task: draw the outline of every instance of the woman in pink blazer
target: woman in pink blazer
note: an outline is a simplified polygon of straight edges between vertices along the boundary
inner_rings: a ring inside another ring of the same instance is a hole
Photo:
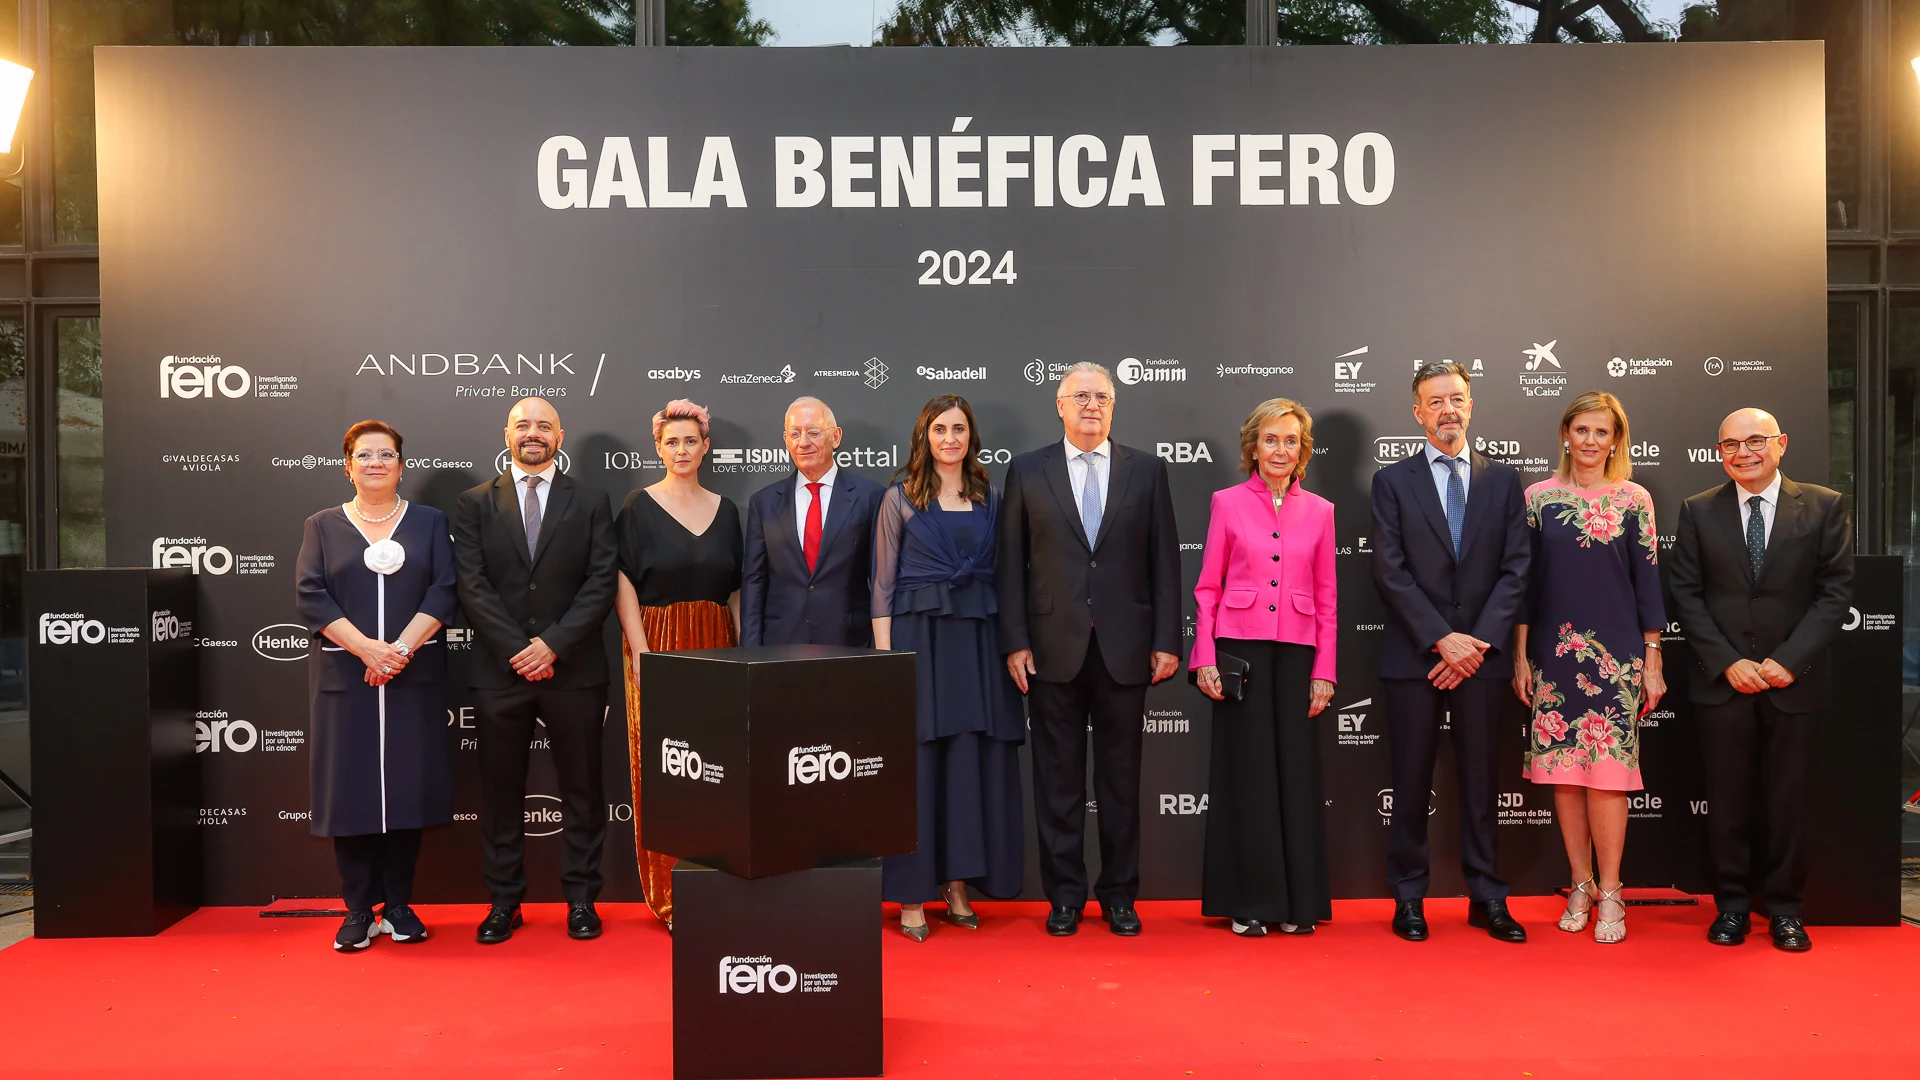
[[[1311,933],[1316,922],[1331,917],[1317,732],[1309,720],[1325,709],[1334,693],[1337,609],[1333,504],[1300,487],[1312,455],[1311,416],[1299,403],[1278,397],[1257,405],[1240,430],[1242,463],[1248,482],[1215,493],[1196,596],[1198,625],[1190,665],[1198,688],[1215,700],[1202,892],[1202,915],[1227,918],[1238,936],[1264,936],[1270,923],[1285,933]],[[1224,692],[1222,673],[1243,663],[1247,669],[1240,701]]]

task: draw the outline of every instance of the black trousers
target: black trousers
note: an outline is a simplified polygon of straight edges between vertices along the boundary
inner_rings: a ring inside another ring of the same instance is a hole
[[[1701,741],[1709,808],[1709,844],[1715,878],[1715,900],[1720,912],[1752,912],[1754,884],[1762,888],[1767,915],[1800,917],[1809,862],[1802,832],[1805,814],[1805,761],[1822,714],[1779,711],[1768,694],[1741,694],[1725,704],[1696,706],[1696,722]],[[1762,825],[1757,845],[1753,829],[1756,821]],[[1765,801],[1756,807],[1756,793]]]
[[[557,690],[524,681],[504,690],[474,690],[482,781],[480,822],[483,839],[485,878],[494,904],[518,904],[528,888],[524,868],[526,778],[531,746],[537,731],[545,731],[558,781],[564,848],[561,879],[563,896],[570,903],[595,901],[604,883],[599,869],[607,826],[602,769],[606,687]]]
[[[1429,884],[1428,817],[1443,711],[1449,714],[1457,768],[1463,871],[1471,899],[1485,901],[1507,898],[1510,888],[1497,872],[1496,733],[1500,695],[1511,692],[1509,679],[1470,678],[1451,690],[1441,691],[1424,679],[1384,679],[1383,697],[1387,712],[1393,786],[1393,808],[1389,832],[1388,883],[1395,900],[1423,899]]]
[[[421,829],[405,829],[376,834],[333,837],[335,856],[342,882],[342,898],[350,912],[372,912],[377,905],[391,909],[409,906],[421,840]]]
[[[1218,639],[1218,650],[1251,664],[1243,700],[1214,702],[1202,889],[1202,916],[1306,925],[1331,918],[1318,731],[1308,714],[1315,647],[1288,643]]]
[[[1035,815],[1043,890],[1052,904],[1080,908],[1089,896],[1084,856],[1087,785],[1087,731],[1091,727],[1094,768],[1093,784],[1102,866],[1092,894],[1105,906],[1131,906],[1139,890],[1139,803],[1144,705],[1147,682],[1124,686],[1113,679],[1100,655],[1097,634],[1090,639],[1082,668],[1072,681],[1061,683],[1030,679],[1030,735]]]

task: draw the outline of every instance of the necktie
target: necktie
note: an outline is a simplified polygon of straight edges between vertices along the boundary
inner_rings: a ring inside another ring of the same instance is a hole
[[[1457,559],[1460,553],[1464,522],[1465,499],[1464,485],[1457,467],[1461,464],[1458,458],[1443,457],[1438,461],[1445,465],[1449,472],[1445,510],[1454,553]]]
[[[1757,582],[1760,576],[1765,548],[1765,524],[1762,511],[1763,497],[1755,495],[1748,500],[1750,511],[1748,518],[1746,532],[1746,541],[1752,577]]]
[[[529,555],[530,559],[536,551],[542,523],[542,512],[537,488],[542,479],[537,476],[526,476],[525,481],[527,489],[523,502],[523,517]]]
[[[822,510],[819,492],[823,484],[816,482],[806,484],[811,498],[806,519],[803,542],[803,551],[810,573],[815,569],[821,540],[822,528]]]
[[[1087,452],[1079,456],[1086,463],[1087,471],[1081,502],[1082,523],[1090,546],[1097,541],[1102,515],[1102,508],[1095,453]]]

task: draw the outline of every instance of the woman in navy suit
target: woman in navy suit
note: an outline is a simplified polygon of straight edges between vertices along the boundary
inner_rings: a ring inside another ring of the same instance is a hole
[[[400,434],[382,421],[361,421],[348,430],[343,441],[347,475],[355,487],[355,498],[307,518],[296,569],[297,604],[303,623],[314,635],[309,654],[311,817],[313,834],[333,838],[348,913],[333,944],[337,951],[363,950],[381,932],[402,943],[423,941],[428,932],[409,905],[422,828],[451,821],[451,765],[446,733],[444,648],[436,635],[456,611],[455,574],[448,524],[442,512],[398,498],[397,487],[403,471]]]

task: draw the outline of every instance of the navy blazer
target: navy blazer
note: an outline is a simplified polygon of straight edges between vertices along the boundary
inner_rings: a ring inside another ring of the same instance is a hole
[[[1455,558],[1447,523],[1423,445],[1412,457],[1377,470],[1372,483],[1374,534],[1373,577],[1389,613],[1380,662],[1382,678],[1424,679],[1439,660],[1434,644],[1451,632],[1464,632],[1490,644],[1474,677],[1506,680],[1512,676],[1511,635],[1524,604],[1531,551],[1525,512],[1524,489],[1516,469],[1473,451],[1470,456],[1472,469],[1459,558]]]
[[[868,646],[872,645],[870,590],[873,541],[877,511],[885,490],[880,485],[843,467],[838,472],[826,510],[816,568],[808,570],[795,517],[797,471],[753,494],[749,499],[741,596],[741,642],[742,646],[797,644]]]

